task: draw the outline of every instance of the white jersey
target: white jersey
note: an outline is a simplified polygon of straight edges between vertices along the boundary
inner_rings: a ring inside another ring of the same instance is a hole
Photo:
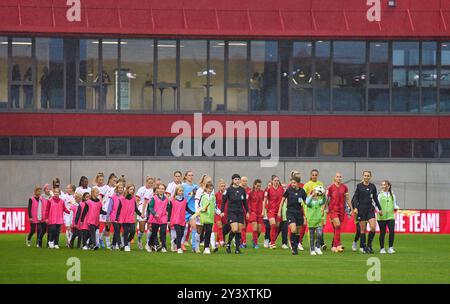
[[[182,185],[181,183],[177,184],[174,182],[170,182],[172,183],[169,183],[167,187],[165,193],[166,191],[166,195],[170,196],[171,199],[174,196],[176,188],[181,185]]]
[[[75,192],[77,193],[81,193],[79,194],[84,195],[86,193],[92,194],[91,193],[91,189],[90,187],[84,188],[82,188],[81,186],[77,188]]]
[[[65,213],[64,213],[63,217],[65,226],[71,226],[72,221],[72,217],[76,215],[71,214],[73,213],[70,208],[70,204],[74,202],[74,195],[70,195],[66,193],[62,192],[61,193],[60,197],[64,202],[65,206],[70,212],[69,214]]]
[[[102,186],[95,186],[92,188],[97,188],[102,197],[102,210],[106,212],[108,211],[110,200],[110,198],[114,193],[115,188],[108,185],[104,185]],[[109,222],[109,220],[108,215],[104,215],[100,214],[100,222]]]
[[[137,216],[137,220],[140,221],[146,221],[146,213],[144,209],[145,201],[150,201],[150,200],[153,196],[153,188],[147,188],[144,186],[140,187],[135,195],[139,197],[138,208],[138,210],[141,212],[142,216]]]

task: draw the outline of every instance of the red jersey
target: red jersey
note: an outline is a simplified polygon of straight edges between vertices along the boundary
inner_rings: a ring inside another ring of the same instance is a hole
[[[268,200],[267,206],[267,210],[270,212],[271,211],[277,213],[279,209],[284,192],[284,190],[282,186],[281,185],[276,189],[272,186],[266,190],[264,195]]]
[[[262,205],[264,197],[264,191],[260,190],[258,191],[251,191],[248,195],[248,204],[250,211],[250,213],[254,213],[259,216],[261,216],[263,210]]]
[[[328,187],[327,192],[327,197],[330,198],[329,205],[328,207],[329,211],[339,211],[344,212],[345,208],[345,194],[348,193],[348,188],[345,184],[341,184],[338,188],[334,183]]]
[[[222,206],[222,202],[223,194],[224,193],[218,192],[215,193],[216,201],[216,208],[220,210],[221,210]],[[224,213],[225,216],[227,213],[227,208],[225,208]]]

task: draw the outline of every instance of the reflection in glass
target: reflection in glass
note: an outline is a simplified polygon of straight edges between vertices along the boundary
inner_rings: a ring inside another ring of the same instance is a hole
[[[177,89],[178,89],[176,81],[176,58],[177,42],[174,40],[159,40],[157,44],[158,58],[158,69],[157,80],[158,82],[156,86],[157,91],[156,95],[157,97],[157,101],[155,105],[157,111],[175,111],[177,106]]]
[[[7,108],[8,100],[8,41],[7,37],[0,37],[0,109],[5,108]]]
[[[278,74],[278,42],[274,41],[251,41],[251,71],[252,73],[251,84],[252,89],[251,110],[258,111],[276,111],[278,108],[278,96],[277,92]],[[255,93],[259,90],[259,94]],[[285,77],[289,75],[286,74]]]
[[[365,90],[360,88],[365,87],[366,80],[365,51],[365,42],[358,42],[338,41],[334,43],[333,61],[334,59],[333,94],[333,106],[335,111],[362,111],[364,106],[365,94]]]
[[[228,41],[228,76],[227,83],[228,81],[227,98],[227,110],[234,112],[247,112],[248,108],[247,69],[247,42],[243,41]]]
[[[121,40],[121,65],[123,84],[122,81],[120,86],[121,96],[121,109],[140,110],[138,109],[149,110],[153,110],[153,86],[154,88],[153,65],[154,41],[145,39],[127,39],[125,40]]]
[[[389,62],[388,53],[388,43],[374,42],[370,42],[370,60],[369,64],[370,76],[370,85],[388,85],[388,74],[389,68],[388,60]]]
[[[180,90],[181,94],[180,106],[180,110],[185,111],[201,111],[210,112],[212,108],[212,104],[207,100],[208,76],[214,75],[215,71],[211,69],[207,71],[207,44],[205,40],[181,40],[180,57]]]
[[[56,108],[64,108],[64,54],[63,39],[45,38],[36,38],[36,45],[37,68],[38,86],[38,104],[41,109]]]
[[[368,111],[375,112],[388,112],[389,110],[389,89],[369,89]]]
[[[31,108],[33,105],[33,95],[34,91],[33,86],[33,81],[34,77],[32,67],[32,38],[12,38],[12,61],[11,78],[12,82],[11,91],[11,95],[12,107],[17,108]]]
[[[331,104],[330,101],[330,88],[331,54],[330,56],[331,48],[331,43],[328,41],[318,41],[315,45],[315,57],[316,71],[314,77],[315,96],[316,110],[319,111],[330,111]]]
[[[95,76],[94,81],[97,84],[96,89],[97,94],[103,99],[99,105],[100,109],[104,108],[106,104],[106,109],[121,109],[128,110],[130,101],[129,100],[130,84],[128,75],[128,71],[124,69],[118,70],[118,51],[119,41],[116,39],[104,39],[102,42],[102,54],[103,58],[102,67],[102,72]],[[119,105],[119,98],[121,103]]]
[[[225,75],[224,68],[225,45],[224,41],[210,41],[210,68],[211,72],[210,76],[210,99],[212,103],[212,111],[225,111],[224,92]]]

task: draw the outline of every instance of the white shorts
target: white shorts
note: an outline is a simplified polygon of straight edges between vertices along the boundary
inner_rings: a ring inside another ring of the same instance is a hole
[[[64,224],[67,228],[67,226],[71,226],[72,224],[72,215],[70,214],[64,214],[64,218],[63,216],[64,222]]]
[[[137,216],[137,221],[141,222],[143,221],[147,221],[147,220],[146,216],[142,217],[141,216]],[[143,204],[139,204],[141,205],[138,205],[138,209],[141,213],[142,214],[144,213],[143,210],[144,205]]]

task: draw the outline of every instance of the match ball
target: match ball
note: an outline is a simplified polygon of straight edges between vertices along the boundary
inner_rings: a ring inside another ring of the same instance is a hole
[[[318,187],[314,188],[314,193],[318,196],[322,196],[324,194],[325,190],[323,187],[324,186],[316,186]]]

